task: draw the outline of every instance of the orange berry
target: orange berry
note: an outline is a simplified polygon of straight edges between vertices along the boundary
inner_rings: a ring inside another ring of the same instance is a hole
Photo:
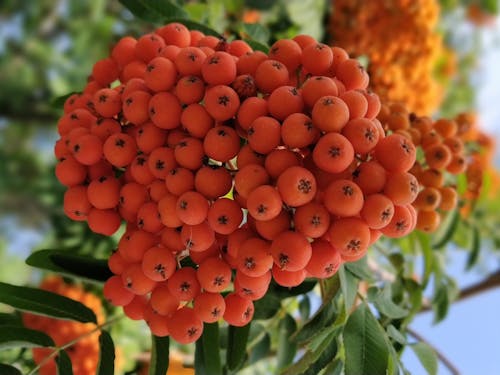
[[[330,96],[324,96],[317,100],[312,110],[312,119],[315,126],[322,131],[327,132],[339,132],[347,123],[349,119],[349,110],[345,102],[338,97],[329,95]]]

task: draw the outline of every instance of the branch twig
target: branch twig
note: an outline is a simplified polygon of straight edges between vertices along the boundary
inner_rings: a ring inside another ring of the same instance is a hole
[[[457,368],[444,354],[418,333],[408,327],[406,330],[408,334],[409,334],[419,341],[424,343],[430,347],[436,354],[438,358],[443,364],[449,370],[452,375],[460,375],[460,371]]]
[[[500,287],[500,270],[496,271],[483,280],[477,283],[465,288],[460,291],[458,297],[452,303],[458,302],[463,300],[474,296],[495,288]],[[428,311],[432,309],[432,305],[430,303],[426,303],[419,312],[419,313]]]

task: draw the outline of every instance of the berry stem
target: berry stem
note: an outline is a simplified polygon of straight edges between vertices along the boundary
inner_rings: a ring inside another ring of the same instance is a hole
[[[60,352],[74,345],[84,338],[93,334],[98,331],[111,325],[118,321],[124,317],[123,314],[112,318],[101,324],[95,326],[95,328],[88,332],[79,336],[72,340],[60,346],[56,346],[52,352],[46,357],[35,367],[26,375],[33,375],[37,373],[43,366],[53,358],[57,356]]]

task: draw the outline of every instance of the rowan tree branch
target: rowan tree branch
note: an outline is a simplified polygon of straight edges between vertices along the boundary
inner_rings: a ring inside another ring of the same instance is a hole
[[[482,293],[498,287],[500,287],[500,269],[495,272],[491,274],[483,280],[477,283],[465,288],[460,291],[457,298],[452,303],[458,302]],[[432,309],[432,305],[428,302],[422,306],[422,309],[418,312],[423,312],[428,311]]]
[[[421,335],[412,329],[408,327],[406,330],[406,332],[419,341],[426,344],[427,345],[435,352],[438,358],[445,367],[449,370],[452,375],[460,375],[460,372],[456,366],[439,350]]]

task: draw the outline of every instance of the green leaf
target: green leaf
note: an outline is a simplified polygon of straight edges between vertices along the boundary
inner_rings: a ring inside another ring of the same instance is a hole
[[[446,284],[439,284],[436,290],[432,299],[432,308],[434,312],[434,323],[437,323],[441,321],[445,318],[447,314],[449,309],[450,301],[448,292]]]
[[[165,18],[169,19],[172,18],[186,18],[189,16],[187,12],[173,1],[165,0],[135,0],[138,2],[149,8]]]
[[[107,260],[94,258],[89,256],[74,254],[69,251],[64,250],[44,249],[33,253],[26,259],[26,263],[30,266],[55,272],[72,277],[82,278],[94,282],[104,282],[113,275],[108,266]]]
[[[251,39],[264,44],[267,44],[269,40],[270,34],[269,30],[265,27],[260,24],[256,23],[248,24],[250,23],[244,23],[242,26],[242,32],[248,35]]]
[[[211,35],[216,37],[220,39],[224,39],[223,35],[222,35],[215,30],[209,27],[202,23],[197,22],[186,18],[169,18],[165,20],[164,19],[164,23],[178,22],[183,24],[187,27],[192,30],[198,30],[202,32],[207,35]]]
[[[314,315],[294,334],[289,338],[299,344],[308,341],[319,331],[324,327],[332,323],[335,319],[335,308],[333,300],[322,305]]]
[[[306,279],[303,283],[296,287],[291,288],[280,286],[273,281],[272,280],[269,289],[269,291],[274,294],[279,298],[282,299],[290,297],[293,297],[304,294],[310,291],[315,287],[317,283],[317,279]]]
[[[316,375],[334,359],[337,353],[338,347],[337,349],[337,344],[335,340],[331,340],[327,345],[323,346],[320,357],[315,361],[311,365],[303,374],[306,375]]]
[[[195,374],[198,375],[209,375],[209,374],[206,369],[205,364],[205,356],[203,352],[203,344],[201,339],[200,339],[196,341],[195,345],[194,362],[194,366]]]
[[[356,299],[358,289],[358,285],[359,279],[356,278],[352,273],[345,269],[344,264],[339,268],[338,272],[341,285],[342,293],[344,297],[344,303],[346,314],[350,311]]]
[[[55,360],[57,366],[58,374],[56,375],[73,375],[73,370],[71,360],[69,356],[65,350],[61,350],[56,357]]]
[[[406,345],[407,343],[407,341],[403,334],[396,328],[391,324],[390,323],[387,327],[387,333],[390,338],[402,345]]]
[[[276,3],[275,1],[265,0],[245,0],[244,2],[247,7],[262,10],[269,10]]]
[[[341,360],[340,358],[336,357],[327,365],[322,373],[324,375],[341,375],[344,368],[344,364]]]
[[[168,336],[164,337],[159,337],[152,334],[152,348],[150,365],[149,370],[149,375],[165,375],[168,369],[169,365],[169,348],[170,342]]]
[[[498,0],[481,0],[481,6],[484,10],[493,15],[497,15],[499,10]]]
[[[20,314],[16,313],[0,313],[0,325],[21,326],[23,325],[22,320]]]
[[[297,351],[297,345],[290,340],[290,335],[297,329],[297,325],[295,320],[290,314],[286,314],[284,318],[280,322],[278,328],[278,345],[276,357],[277,359],[277,369],[282,369],[289,365],[293,360]]]
[[[114,374],[114,370],[115,354],[115,349],[114,344],[112,338],[108,332],[102,329],[99,339],[100,352],[97,373],[97,375],[103,375]]]
[[[55,344],[51,337],[40,331],[30,329],[18,326],[0,325],[0,350],[18,347],[30,348],[35,347],[54,347]]]
[[[424,266],[422,278],[422,285],[425,287],[427,284],[432,271],[434,266],[434,254],[431,246],[430,239],[428,235],[423,233],[417,232],[416,234],[420,249],[423,255],[424,262]]]
[[[6,364],[0,363],[0,374],[5,375],[22,375],[21,371],[14,367],[10,365]]]
[[[445,219],[440,226],[438,230],[434,235],[434,240],[432,244],[433,248],[441,248],[445,246],[452,238],[457,229],[460,219],[460,215],[458,210],[454,210],[447,215]]]
[[[385,332],[373,315],[367,305],[363,302],[349,318],[345,326],[343,335],[345,348],[345,375],[352,375],[369,374],[372,375],[385,375],[388,364],[389,352],[385,337]]]
[[[64,105],[64,104],[69,97],[75,94],[80,94],[77,92],[70,92],[70,93],[57,97],[52,100],[50,104],[51,107],[59,109],[63,107]]]
[[[143,1],[137,0],[119,0],[120,3],[129,10],[132,14],[138,18],[148,22],[155,23],[161,23],[164,18],[162,15],[143,4]]]
[[[250,353],[249,359],[249,363],[251,364],[255,363],[261,359],[266,357],[269,353],[271,346],[271,340],[270,336],[267,332],[262,338],[253,348]]]
[[[267,54],[269,52],[269,48],[271,48],[266,44],[262,43],[252,39],[244,38],[242,39],[254,50],[263,52]]]
[[[95,315],[93,311],[81,303],[66,297],[44,290],[34,288],[17,286],[0,282],[0,302],[11,306],[17,309],[31,312],[37,314],[45,315],[56,318],[74,320],[85,323],[90,322],[97,323]]]
[[[281,300],[275,294],[271,293],[267,293],[264,297],[254,302],[254,319],[268,319],[274,316],[278,312],[281,307]]]
[[[219,342],[219,326],[217,322],[213,323],[204,323],[204,328],[203,333],[201,339],[203,350],[204,366],[207,373],[215,375],[222,374],[222,370],[219,345],[216,344]]]
[[[303,295],[299,303],[299,310],[300,316],[303,321],[307,320],[309,318],[311,309],[311,304],[310,299],[307,295]]]
[[[243,363],[245,359],[246,351],[246,347],[248,339],[251,323],[250,323],[242,327],[229,326],[228,339],[228,343],[227,356],[226,361],[228,369],[232,371],[237,370]]]
[[[471,247],[467,260],[466,266],[466,270],[470,270],[477,262],[479,258],[481,240],[479,231],[476,227],[472,227]]]
[[[137,17],[146,21],[154,23],[160,23],[165,24],[164,19],[183,18],[187,18],[189,15],[183,8],[171,1],[165,0],[119,0],[121,4],[125,6],[129,11]]]
[[[373,302],[378,311],[389,318],[394,319],[398,319],[403,318],[408,315],[408,310],[404,309],[393,302],[392,297],[391,284],[386,284],[384,288],[381,290],[375,287],[370,288],[369,293],[369,298],[370,302]]]
[[[355,276],[360,279],[363,280],[370,281],[374,279],[373,273],[369,268],[367,262],[367,257],[364,257],[359,260],[355,262],[352,262],[344,263],[345,268]]]
[[[436,375],[438,367],[438,361],[437,356],[434,350],[428,345],[422,342],[420,342],[410,345],[410,346],[429,375]]]
[[[328,334],[322,342],[317,346],[317,350],[308,349],[302,357],[296,362],[287,368],[282,372],[282,375],[293,375],[306,374],[313,365],[321,356],[326,349],[329,356],[332,351],[336,351],[337,347],[334,338],[337,336],[333,333]],[[335,354],[331,357],[335,356]]]
[[[307,346],[311,351],[316,351],[321,348],[326,338],[332,335],[337,337],[339,333],[343,326],[341,325],[337,325],[333,324],[324,328],[313,336]]]

